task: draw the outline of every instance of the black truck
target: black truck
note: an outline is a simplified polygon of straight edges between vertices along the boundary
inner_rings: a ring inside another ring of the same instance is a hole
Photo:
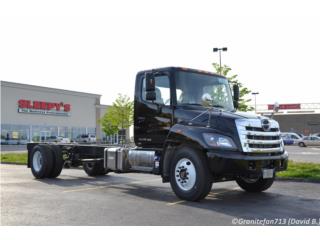
[[[134,104],[134,135],[135,147],[129,147],[124,145],[114,146],[99,144],[55,144],[31,143],[27,145],[28,151],[28,164],[35,178],[57,178],[66,164],[76,167],[83,166],[84,171],[90,176],[104,175],[110,172],[120,173],[131,172],[140,172],[161,175],[163,182],[170,182],[172,189],[179,198],[191,201],[197,201],[205,198],[211,189],[214,182],[230,181],[235,180],[242,189],[249,192],[260,192],[266,190],[273,184],[276,172],[286,170],[288,158],[280,133],[279,125],[275,120],[268,118],[236,111],[239,99],[239,87],[235,85],[231,87],[225,77],[209,72],[191,69],[175,67],[168,67],[138,72],[136,78]]]

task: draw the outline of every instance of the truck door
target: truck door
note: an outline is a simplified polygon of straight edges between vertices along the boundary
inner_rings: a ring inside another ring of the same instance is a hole
[[[160,74],[155,76],[156,100],[152,101],[146,101],[146,82],[144,76],[141,76],[140,83],[140,96],[135,98],[135,142],[138,146],[151,147],[161,147],[165,140],[171,126],[172,113],[171,100],[171,92],[169,74]]]

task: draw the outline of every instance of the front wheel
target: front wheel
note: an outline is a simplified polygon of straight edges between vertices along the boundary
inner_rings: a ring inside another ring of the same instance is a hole
[[[274,178],[264,179],[261,177],[257,179],[252,179],[242,178],[240,177],[236,179],[237,184],[244,190],[248,192],[261,192],[266,190],[271,187],[274,181]]]
[[[298,145],[301,147],[306,147],[306,145],[302,142],[301,141]]]
[[[212,182],[210,177],[210,173],[207,166],[205,157],[202,152],[193,149],[188,147],[184,147],[179,149],[176,153],[172,162],[170,173],[170,183],[173,190],[178,197],[185,200],[192,201],[198,201],[206,197],[210,191],[212,186]]]

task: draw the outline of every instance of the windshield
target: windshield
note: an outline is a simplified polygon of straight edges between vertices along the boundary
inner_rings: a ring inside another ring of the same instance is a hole
[[[193,105],[212,106],[225,109],[230,111],[234,110],[232,97],[229,84],[226,78],[206,74],[184,71],[176,71],[176,89],[177,105]]]

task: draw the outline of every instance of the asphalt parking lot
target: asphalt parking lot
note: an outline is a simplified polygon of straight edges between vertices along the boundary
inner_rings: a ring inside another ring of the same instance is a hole
[[[307,162],[320,163],[320,147],[304,147],[294,146],[288,145],[290,146],[285,146],[286,151],[288,151],[289,155],[289,159],[298,162]]]
[[[1,225],[230,225],[242,219],[251,220],[258,219],[260,224],[267,224],[260,221],[267,220],[272,220],[274,224],[280,224],[284,221],[293,223],[304,226],[303,220],[313,220],[315,225],[320,223],[320,183],[314,183],[279,181],[275,182],[271,189],[263,193],[257,194],[248,194],[243,191],[233,182],[215,183],[212,190],[206,199],[199,202],[187,202],[179,200],[172,192],[169,183],[163,184],[158,176],[143,174],[110,174],[106,176],[95,178],[88,177],[82,170],[72,169],[64,169],[62,173],[58,179],[35,180],[28,169],[24,166],[1,164]]]

